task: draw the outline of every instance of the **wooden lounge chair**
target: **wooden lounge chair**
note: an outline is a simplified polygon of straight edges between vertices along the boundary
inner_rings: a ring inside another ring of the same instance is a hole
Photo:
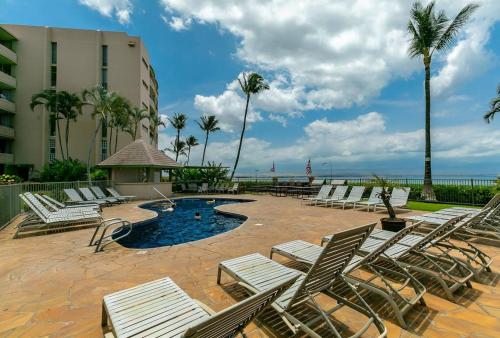
[[[122,195],[118,193],[115,189],[111,187],[107,187],[106,189],[113,197],[118,199],[122,199],[126,201],[130,201],[136,198],[136,196],[134,195]]]
[[[354,203],[361,201],[365,188],[364,186],[353,186],[347,198],[334,201],[332,201],[331,205],[342,205],[342,209],[345,209],[346,204],[347,205],[354,205]]]
[[[423,296],[427,289],[413,276],[397,264],[391,262],[384,267],[383,271],[375,264],[383,253],[417,228],[421,224],[415,224],[402,230],[385,240],[370,237],[363,243],[358,252],[351,260],[343,272],[347,281],[354,285],[383,298],[386,304],[390,306],[400,325],[404,328],[409,328],[403,316],[418,302],[425,306]],[[309,268],[317,260],[324,247],[299,240],[277,245],[272,247],[270,255],[271,260],[274,254],[278,254],[305,265]],[[363,279],[354,274],[360,268],[371,273],[369,278]],[[346,289],[344,297],[350,300],[354,295]],[[391,278],[386,278],[383,272],[391,269]],[[381,308],[385,312],[387,308]]]
[[[382,337],[386,336],[386,329],[383,323],[377,315],[368,305],[350,283],[346,281],[342,273],[351,260],[355,253],[375,226],[371,224],[334,234],[331,241],[326,244],[322,251],[306,274],[284,266],[260,254],[253,254],[221,262],[219,266],[217,283],[221,283],[221,272],[223,271],[237,281],[251,293],[262,292],[278,282],[300,275],[292,287],[280,297],[276,301],[272,306],[278,313],[284,322],[295,335],[302,331],[312,337],[317,338],[321,337],[311,328],[312,324],[321,320],[330,331],[332,337],[340,337],[340,334],[330,319],[330,315],[341,307],[346,305],[368,317],[368,321],[359,331],[356,336],[363,334],[373,323]],[[295,316],[293,310],[305,303],[318,312],[318,316],[305,323]],[[333,308],[328,310],[321,309],[315,299],[320,292],[332,297],[337,300],[339,304]],[[337,295],[346,287],[356,295],[357,302],[347,302],[344,297]]]
[[[108,322],[114,337],[175,337],[206,338],[233,337],[239,334],[244,335],[244,328],[260,313],[287,290],[295,281],[297,277],[291,278],[230,307],[220,312],[216,313],[204,304],[190,297],[168,277],[104,296],[102,310],[102,326],[107,328]]]

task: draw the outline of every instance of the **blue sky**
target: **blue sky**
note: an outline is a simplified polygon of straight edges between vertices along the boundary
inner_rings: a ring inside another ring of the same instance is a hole
[[[141,36],[151,56],[160,85],[160,112],[166,116],[182,111],[190,117],[184,136],[192,134],[203,140],[201,132],[194,122],[203,113],[213,113],[221,121],[222,131],[210,137],[207,158],[231,166],[235,156],[243,112],[244,99],[234,80],[244,71],[259,71],[271,85],[271,90],[253,99],[239,173],[268,173],[274,160],[278,174],[303,173],[307,159],[311,158],[314,174],[329,173],[331,162],[337,174],[371,173],[419,175],[423,170],[423,68],[420,60],[407,58],[405,30],[409,1],[399,1],[308,1],[284,2],[280,0],[254,2],[251,6],[242,2],[199,0],[67,0],[33,1],[0,0],[0,22],[9,23],[120,31]],[[433,166],[435,174],[500,174],[500,119],[488,125],[481,119],[500,81],[500,5],[498,1],[480,1],[481,7],[452,48],[434,57],[432,85]],[[452,17],[466,1],[438,0],[437,7]],[[161,143],[164,148],[173,140],[174,131],[168,127],[161,132]],[[202,145],[193,150],[192,163],[200,162]]]

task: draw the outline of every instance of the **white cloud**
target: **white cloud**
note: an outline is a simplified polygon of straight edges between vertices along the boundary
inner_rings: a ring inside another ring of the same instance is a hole
[[[98,11],[102,15],[107,17],[111,17],[115,16],[121,24],[126,24],[130,22],[130,18],[133,11],[133,6],[130,0],[79,0],[80,3],[91,8],[92,9]]]
[[[176,31],[180,31],[189,29],[192,21],[191,17],[186,19],[179,17],[173,16],[169,19],[166,15],[161,15],[162,20],[167,24],[174,30]]]
[[[344,108],[363,103],[376,96],[392,79],[408,76],[423,67],[420,60],[408,58],[406,25],[411,1],[403,0],[358,1],[346,0],[333,1],[329,0],[303,1],[271,0],[267,1],[237,2],[230,0],[160,0],[169,16],[177,16],[183,20],[189,18],[201,24],[215,24],[222,30],[227,30],[242,40],[235,54],[247,64],[270,75],[271,82],[278,81],[275,95],[263,95],[254,103],[269,113],[298,112],[317,108],[321,109]],[[489,38],[488,31],[499,17],[500,2],[495,0],[485,0],[456,47],[441,56],[443,68],[433,79],[434,90],[440,93],[461,83],[483,70],[489,58],[485,45]],[[438,9],[445,9],[449,16],[454,16],[467,0],[442,0],[437,5]],[[286,74],[288,81],[283,81],[277,74]]]

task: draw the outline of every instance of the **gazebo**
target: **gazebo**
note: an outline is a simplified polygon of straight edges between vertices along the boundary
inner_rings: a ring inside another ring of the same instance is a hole
[[[139,139],[127,145],[111,156],[97,165],[98,167],[111,169],[111,178],[114,183],[116,189],[120,194],[127,195],[133,195],[140,199],[151,199],[160,195],[152,188],[155,188],[167,197],[172,193],[172,182],[161,182],[161,171],[167,169],[174,169],[184,167],[153,146],[147,143],[143,140]]]

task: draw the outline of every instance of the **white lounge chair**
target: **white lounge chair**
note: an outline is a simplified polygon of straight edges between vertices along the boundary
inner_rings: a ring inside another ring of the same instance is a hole
[[[329,195],[332,189],[332,186],[330,185],[322,185],[318,193],[315,197],[309,197],[303,198],[304,201],[316,204],[317,202],[325,199],[328,198]]]
[[[390,267],[392,274],[391,278],[387,278],[379,272],[378,268],[375,264],[383,253],[394,245],[412,231],[416,229],[420,224],[415,224],[402,230],[391,237],[385,240],[370,237],[363,243],[358,252],[351,260],[344,270],[345,278],[358,287],[382,297],[395,314],[398,321],[403,328],[409,328],[403,316],[418,302],[425,306],[422,296],[426,293],[426,288],[413,276],[396,264],[386,264],[385,269]],[[316,261],[323,250],[323,247],[300,240],[296,240],[278,245],[272,247],[270,257],[272,258],[274,254],[278,254],[305,265],[309,268]],[[361,278],[357,272],[359,268],[366,270],[372,274],[367,278]],[[344,297],[351,298],[352,294],[347,291]],[[386,307],[381,310],[387,311]],[[364,252],[364,256],[360,254]]]
[[[302,304],[306,304],[318,312],[318,317],[310,320],[314,322],[322,321],[330,331],[330,337],[340,337],[329,316],[345,304],[368,317],[368,321],[355,336],[360,336],[373,324],[377,327],[381,338],[386,335],[386,329],[384,324],[377,315],[368,305],[350,283],[345,280],[342,272],[351,260],[355,253],[375,226],[371,224],[338,233],[333,235],[332,239],[323,249],[306,274],[284,266],[260,254],[253,254],[221,262],[219,266],[217,283],[220,284],[222,270],[236,280],[251,293],[261,292],[281,281],[297,276],[300,276],[290,289],[275,301],[273,307],[295,335],[302,331],[312,337],[321,337],[309,326],[311,322],[305,323],[295,316],[293,311]],[[315,299],[319,293],[323,293],[337,300],[338,305],[329,310],[321,309]],[[348,301],[337,293],[342,292],[347,288],[356,295],[356,303]]]
[[[83,199],[82,198],[78,192],[74,189],[63,189],[64,193],[67,195],[70,200],[71,204],[72,203],[87,205],[93,205],[97,204],[97,205],[101,206],[108,203],[105,201],[97,200],[91,201],[87,201]]]
[[[369,210],[370,212],[370,207],[374,206],[378,204],[383,203],[380,197],[380,193],[382,192],[382,188],[380,187],[373,187],[369,197],[368,199],[369,200],[356,202],[353,204],[353,208],[356,208],[356,206],[366,207],[368,212]]]
[[[126,201],[130,201],[136,198],[136,196],[134,195],[122,195],[118,193],[115,189],[111,187],[107,187],[106,189],[113,197],[118,199],[122,199]]]
[[[209,188],[208,183],[204,182],[206,183],[202,183],[200,187],[198,187],[198,191],[197,192],[201,194],[202,193],[207,193],[209,192]]]
[[[109,205],[110,205],[114,204],[118,202],[118,200],[114,198],[105,198],[101,199],[96,197],[91,191],[89,188],[79,188],[79,189],[83,196],[87,201],[92,201],[90,202],[96,201],[100,201],[104,202]]]
[[[227,189],[227,193],[238,194],[239,192],[239,183],[234,183],[232,187]]]
[[[125,201],[125,199],[123,198],[113,197],[115,196],[110,197],[106,196],[100,187],[96,186],[93,186],[89,188],[97,198],[101,200],[108,200],[112,203],[120,203]]]
[[[343,185],[340,185],[336,186],[334,191],[331,196],[321,200],[317,200],[317,204],[324,204],[327,206],[329,203],[332,207],[334,201],[338,201],[344,199],[344,197],[347,191],[348,187],[348,186]]]
[[[353,186],[347,198],[334,201],[332,201],[332,206],[335,205],[342,205],[342,209],[345,209],[346,204],[347,205],[354,205],[354,203],[361,201],[365,188],[364,186]]]
[[[230,307],[217,313],[204,304],[190,297],[168,277],[104,296],[102,308],[102,326],[107,327],[109,322],[112,334],[117,337],[177,337],[204,338],[233,337],[239,334],[244,335],[244,328],[259,314],[287,290],[295,281],[297,277],[291,278]]]
[[[53,211],[59,211],[63,210],[72,211],[76,210],[85,212],[88,211],[101,212],[100,206],[96,204],[80,205],[66,205],[54,199],[47,195],[33,194],[38,199],[49,208]]]
[[[408,200],[410,191],[410,187],[405,187],[401,188],[393,188],[390,198],[389,202],[393,208],[402,208],[406,207]],[[376,211],[377,206],[384,206],[383,202],[374,205],[374,211]]]

